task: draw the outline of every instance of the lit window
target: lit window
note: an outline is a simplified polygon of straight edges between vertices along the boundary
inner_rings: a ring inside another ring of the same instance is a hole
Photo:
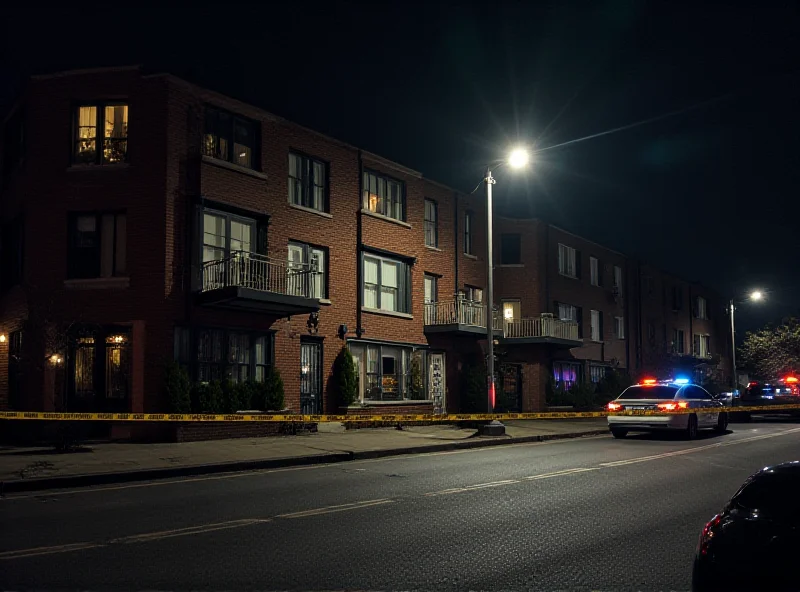
[[[408,274],[408,267],[404,262],[366,254],[363,258],[363,307],[370,309],[408,313],[410,309],[410,300]]]
[[[510,322],[511,321],[520,320],[521,316],[521,304],[519,300],[505,300],[502,302],[503,310],[503,319]]]
[[[397,220],[404,221],[406,216],[405,211],[405,197],[404,184],[400,181],[372,172],[364,172],[363,179],[363,208],[368,211],[392,218]]]
[[[256,122],[207,106],[205,112],[205,130],[203,148],[204,155],[229,162],[246,168],[257,169],[258,159],[256,152],[258,140],[258,126]]]
[[[77,107],[74,118],[74,133],[73,164],[116,164],[126,161],[127,157],[128,131],[128,105],[115,103],[99,103]]]
[[[349,346],[358,374],[359,401],[393,400],[428,400],[429,396],[427,386],[427,353],[422,350],[388,344],[359,344],[351,342]]]

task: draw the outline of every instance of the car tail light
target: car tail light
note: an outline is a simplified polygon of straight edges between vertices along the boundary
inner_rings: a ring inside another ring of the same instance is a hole
[[[688,403],[684,401],[677,402],[669,402],[661,403],[657,404],[657,408],[662,411],[673,411],[679,409],[684,409],[688,408]]]
[[[698,546],[698,550],[702,555],[706,555],[711,541],[716,534],[716,528],[721,522],[721,517],[717,514],[712,520],[707,523],[702,530]]]
[[[613,402],[609,402],[607,407],[609,412],[610,411],[618,411],[622,410],[622,405],[619,403]]]

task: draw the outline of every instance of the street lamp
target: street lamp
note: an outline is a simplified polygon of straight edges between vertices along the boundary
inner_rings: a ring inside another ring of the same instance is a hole
[[[730,306],[731,329],[732,349],[732,361],[733,383],[734,392],[738,391],[738,379],[736,365],[735,324],[734,320],[735,304],[734,299],[730,299]],[[752,290],[747,296],[745,301],[758,302],[762,301],[764,298],[764,293],[759,290]]]
[[[520,169],[526,167],[530,160],[530,153],[525,148],[517,148],[512,150],[506,159],[497,161],[487,166],[486,175],[484,179],[486,186],[487,212],[487,307],[486,324],[488,348],[487,377],[488,412],[493,414],[495,399],[494,364],[493,304],[493,224],[492,185],[496,183],[492,173],[493,168],[497,169],[506,164],[515,169]]]

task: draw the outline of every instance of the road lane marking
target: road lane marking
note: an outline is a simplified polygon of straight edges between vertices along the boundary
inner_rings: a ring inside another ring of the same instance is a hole
[[[41,547],[8,551],[0,553],[0,560],[16,559],[21,558],[43,555],[76,551],[105,546],[105,543],[92,543],[85,542],[81,543],[77,543],[45,547]]]
[[[134,535],[113,539],[108,544],[123,544],[145,542],[181,536],[186,536],[242,527],[269,522],[272,519],[240,519],[226,522],[216,523],[149,533]]]
[[[503,480],[454,488],[432,492],[425,493],[424,496],[432,496],[445,495],[487,488],[519,483],[519,480]]]
[[[799,432],[800,428],[794,428],[794,429],[773,433],[754,436],[735,440],[694,447],[660,454],[603,463],[600,463],[599,467],[615,467],[684,455],[700,451],[723,447],[731,446],[760,440],[769,439],[793,433]]]
[[[360,509],[389,503],[393,503],[393,499],[379,499],[375,500],[371,500],[331,506],[308,510],[277,515],[275,518],[283,518],[288,519],[306,517],[339,512]]]
[[[600,469],[597,467],[577,468],[569,469],[542,474],[530,476],[523,478],[526,480],[535,480],[568,475],[584,472],[598,470]]]

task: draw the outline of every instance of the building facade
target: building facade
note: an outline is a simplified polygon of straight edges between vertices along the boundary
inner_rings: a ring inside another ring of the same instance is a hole
[[[607,367],[635,370],[648,364],[651,324],[684,331],[685,346],[724,355],[713,317],[691,317],[686,328],[638,284],[657,273],[626,257],[537,220],[496,219],[495,311],[486,304],[486,208],[481,196],[466,195],[428,179],[420,173],[167,74],[147,75],[135,67],[75,72],[34,78],[3,126],[0,259],[0,407],[16,409],[126,411],[168,411],[163,385],[165,362],[177,359],[194,382],[262,380],[273,367],[282,373],[287,408],[300,412],[454,412],[462,410],[466,370],[484,364],[488,322],[497,341],[506,406],[523,411],[543,409],[547,377],[569,384],[599,378]],[[331,367],[342,346],[354,354],[359,380],[357,403],[346,408],[332,396]],[[718,297],[698,286],[685,288],[686,306],[718,308]]]

